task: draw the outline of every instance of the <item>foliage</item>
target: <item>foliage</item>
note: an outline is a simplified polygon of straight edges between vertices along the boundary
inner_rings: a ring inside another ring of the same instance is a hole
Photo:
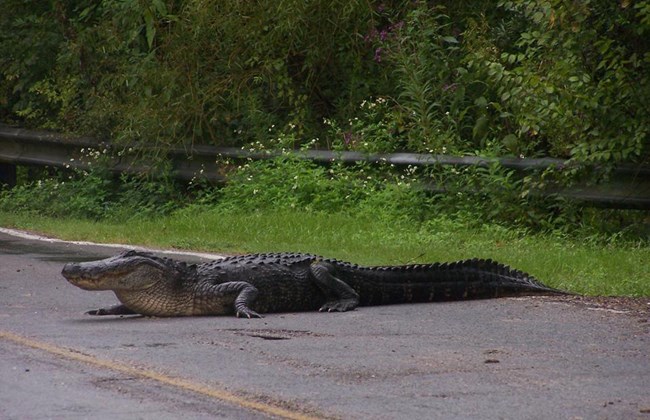
[[[648,162],[650,115],[647,104],[650,97],[650,1],[596,1],[524,0],[489,2],[471,0],[363,2],[335,0],[331,2],[203,0],[55,0],[35,3],[27,0],[5,0],[0,20],[0,117],[2,121],[89,134],[157,151],[162,156],[166,147],[199,143],[273,149],[325,148],[376,153],[402,151],[444,154],[529,157],[557,157],[573,161],[570,171],[517,175],[498,167],[471,169],[433,168],[423,179],[413,168],[355,165],[326,167],[286,157],[246,164],[232,173],[233,182],[222,190],[200,189],[181,193],[171,181],[156,184],[147,179],[124,178],[120,183],[101,173],[68,175],[3,192],[2,207],[17,209],[44,209],[45,214],[75,214],[93,218],[111,217],[124,209],[126,214],[170,211],[187,198],[234,208],[274,207],[320,211],[369,211],[422,222],[444,212],[471,222],[478,220],[563,232],[597,219],[557,198],[541,200],[534,193],[549,184],[590,175],[583,165],[611,166],[621,161]],[[430,181],[448,193],[429,196],[412,179]]]
[[[412,183],[417,182],[412,168],[402,172],[393,165],[384,164],[379,167],[360,162],[350,165],[335,163],[325,165],[299,158],[294,154],[284,153],[278,157],[265,160],[250,161],[233,167],[227,185],[204,195],[200,202],[226,209],[238,209],[243,211],[276,210],[297,210],[334,213],[339,212],[366,212],[377,217],[408,218],[420,212],[420,208],[425,208],[426,197],[422,191],[412,188]],[[294,141],[293,136],[280,136],[275,141],[286,144]],[[260,147],[259,143],[251,147]]]
[[[117,180],[100,170],[95,171],[68,171],[55,173],[44,180],[26,181],[11,189],[0,190],[0,210],[11,212],[19,212],[54,217],[100,220],[124,220],[166,214],[178,208],[181,198],[178,187],[171,182],[164,179],[154,180],[141,177],[122,176]]]
[[[4,210],[19,212],[34,212],[49,216],[64,216],[96,218],[103,213],[105,200],[107,193],[105,181],[97,177],[85,177],[79,182],[73,182],[55,179],[40,180],[28,184],[15,187],[11,190],[3,191],[0,196],[0,202]]]
[[[461,2],[396,1],[387,3],[354,1],[308,2],[157,0],[54,1],[36,4],[23,0],[8,0],[0,24],[0,111],[3,119],[106,136],[125,141],[140,141],[160,147],[187,142],[240,145],[273,139],[274,130],[284,131],[291,125],[303,143],[318,137],[321,148],[337,141],[324,119],[344,128],[348,137],[360,140],[346,145],[351,148],[377,142],[376,150],[401,150],[446,153],[562,157],[584,162],[607,163],[647,157],[650,44],[650,1],[621,2],[540,0],[501,1],[495,4],[469,0]],[[379,97],[386,101],[380,132],[363,126],[364,111],[359,103],[374,103]],[[360,121],[348,128],[348,120]]]
[[[649,27],[643,22],[642,1],[633,7],[628,3],[587,1],[570,3],[554,0],[550,1],[501,1],[500,6],[515,17],[501,36],[515,39],[508,47],[492,52],[476,51],[468,63],[469,68],[484,69],[489,83],[500,100],[493,108],[512,126],[515,137],[503,137],[503,146],[525,155],[540,154],[573,158],[580,162],[603,163],[625,161],[646,154],[650,123],[646,102],[650,94],[650,75],[647,68],[650,63],[650,44],[645,36]]]
[[[39,88],[49,77],[63,39],[57,20],[53,18],[55,12],[47,2],[34,3],[26,0],[3,3],[4,11],[0,18],[0,118],[17,120],[28,117],[43,125],[52,124],[56,119],[56,107],[52,107],[38,92]]]

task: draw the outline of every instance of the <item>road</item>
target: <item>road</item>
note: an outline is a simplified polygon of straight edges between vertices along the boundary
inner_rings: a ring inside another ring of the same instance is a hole
[[[114,248],[18,238],[4,231],[0,240],[0,419],[179,419],[333,418],[354,419],[503,419],[650,419],[650,327],[647,310],[650,299],[637,300],[628,308],[557,298],[526,298],[372,307],[345,313],[300,313],[278,314],[252,320],[227,317],[174,318],[120,317],[92,317],[83,314],[87,310],[117,303],[112,292],[87,292],[68,284],[60,274],[63,262],[99,259],[119,252]],[[198,260],[198,256],[182,255],[179,259]]]

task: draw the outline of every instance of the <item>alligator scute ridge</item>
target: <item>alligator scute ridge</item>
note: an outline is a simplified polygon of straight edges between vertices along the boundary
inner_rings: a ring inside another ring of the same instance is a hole
[[[472,259],[443,263],[369,267],[310,254],[288,253],[246,254],[198,264],[189,264],[143,251],[127,251],[113,257],[97,261],[65,264],[62,274],[71,283],[86,290],[113,290],[121,304],[116,306],[89,311],[93,315],[115,315],[138,314],[153,316],[237,315],[252,318],[271,312],[290,312],[311,310],[330,311],[348,311],[360,306],[489,298],[543,294],[551,295],[569,293],[548,287],[527,273],[489,259]]]

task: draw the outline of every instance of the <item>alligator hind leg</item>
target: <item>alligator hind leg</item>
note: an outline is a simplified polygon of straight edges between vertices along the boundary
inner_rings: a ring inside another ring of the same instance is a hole
[[[335,311],[342,312],[355,309],[359,304],[359,295],[351,287],[341,280],[334,276],[335,270],[332,265],[321,261],[317,261],[311,264],[310,269],[313,278],[318,286],[324,293],[327,297],[327,301],[321,307],[318,311],[325,312],[323,311],[331,312]]]

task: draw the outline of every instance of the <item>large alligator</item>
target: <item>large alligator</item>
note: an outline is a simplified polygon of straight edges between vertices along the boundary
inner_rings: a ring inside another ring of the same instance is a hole
[[[233,314],[250,318],[261,317],[260,313],[315,310],[326,311],[348,311],[360,306],[488,298],[542,294],[567,294],[562,291],[545,286],[530,275],[490,260],[476,259],[440,264],[366,267],[313,255],[284,253],[235,256],[196,265],[190,265],[146,252],[128,251],[110,258],[90,262],[65,264],[62,274],[71,283],[85,290],[113,290],[122,305],[86,312],[92,315],[111,315],[140,314],[150,316],[188,316]]]

